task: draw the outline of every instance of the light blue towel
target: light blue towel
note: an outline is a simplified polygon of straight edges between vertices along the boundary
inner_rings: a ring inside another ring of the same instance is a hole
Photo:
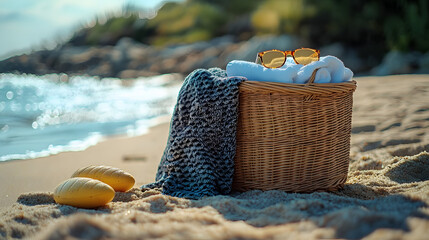
[[[315,83],[336,83],[349,81],[353,78],[353,73],[350,69],[345,67],[342,61],[336,57],[332,56],[324,56],[326,57],[321,57],[319,61],[313,62],[305,66],[288,61],[280,68],[271,69],[255,63],[245,61],[235,60],[228,63],[226,69],[228,77],[239,76],[247,78],[248,80],[269,82],[296,83],[303,84],[307,82],[315,69],[319,68],[315,77]]]

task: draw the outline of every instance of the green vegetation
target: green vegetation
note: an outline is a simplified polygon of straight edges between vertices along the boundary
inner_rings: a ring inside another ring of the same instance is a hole
[[[113,15],[108,17],[106,21],[102,21],[99,19],[96,20],[95,25],[88,28],[84,28],[77,32],[75,34],[69,41],[70,44],[77,45],[113,45],[117,42],[123,37],[132,37],[136,34],[134,26],[137,22],[142,21],[146,21],[139,19],[138,13],[134,12],[121,16],[117,17]]]
[[[178,43],[189,43],[208,40],[221,34],[221,32],[218,28],[218,26],[223,26],[226,22],[221,9],[214,5],[202,2],[198,2],[190,4],[167,3],[160,9],[156,17],[148,21],[143,31],[155,33],[153,35],[145,36],[141,40],[145,40],[154,45],[160,46]]]
[[[320,45],[336,42],[341,42],[355,48],[359,49],[362,55],[373,55],[377,57],[389,50],[412,51],[418,51],[425,52],[429,51],[429,26],[428,5],[427,0],[365,0],[367,1],[355,0],[342,1],[328,0],[321,1],[315,0],[307,0],[309,5],[317,8],[317,10],[315,14],[305,19],[300,24],[305,31],[299,35],[307,39],[311,39],[316,43]]]
[[[256,33],[261,34],[273,34],[288,33],[298,35],[300,35],[300,23],[305,19],[312,16],[316,13],[315,8],[310,6],[306,6],[305,1],[301,0],[287,0],[283,1],[279,0],[269,0],[259,6],[252,14],[252,24],[254,27]]]
[[[131,30],[129,27],[138,19],[138,15],[132,14],[134,15],[113,18],[109,18],[104,24],[101,24],[97,21],[96,25],[93,28],[89,33],[86,40],[88,44],[93,45],[99,44],[103,39],[107,44],[110,38],[112,42],[116,42],[122,37],[127,35],[131,35]]]
[[[124,16],[110,18],[103,24],[97,22],[93,27],[84,29],[77,33],[70,43],[79,45],[114,44],[122,37],[127,36],[144,43],[162,47],[171,44],[190,43],[209,39],[227,34],[235,35],[238,40],[245,40],[255,35],[268,34],[291,34],[303,38],[313,46],[318,47],[337,42],[356,49],[363,55],[368,55],[379,58],[388,51],[394,49],[404,51],[418,51],[425,52],[429,51],[429,8],[427,0],[350,0],[346,1],[330,0],[250,0],[246,1],[234,0],[188,0],[184,2],[172,2],[165,4],[154,18],[148,19],[140,19],[138,13],[131,10]]]
[[[413,2],[403,0],[398,2],[396,9],[392,9],[392,11],[396,11],[400,14],[391,14],[388,19],[384,22],[384,31],[388,45],[392,48],[405,51],[410,49],[415,49],[421,51],[429,51],[429,6],[428,1],[424,0],[414,1]]]

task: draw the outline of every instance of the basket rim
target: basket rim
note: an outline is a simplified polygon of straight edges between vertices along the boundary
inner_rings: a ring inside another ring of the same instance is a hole
[[[357,86],[357,82],[354,80],[338,83],[313,83],[301,84],[289,83],[269,82],[265,82],[248,80],[244,80],[244,81],[240,83],[239,88],[240,92],[277,93],[285,93],[308,94],[312,95],[319,94],[346,93],[354,92]]]

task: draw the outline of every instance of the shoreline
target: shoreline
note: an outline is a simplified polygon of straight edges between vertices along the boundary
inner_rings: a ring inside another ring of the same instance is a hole
[[[81,139],[71,140],[68,144],[64,145],[55,145],[54,150],[46,149],[36,152],[30,151],[32,152],[27,153],[9,154],[0,156],[0,164],[7,162],[37,159],[57,155],[66,152],[79,152],[84,151],[90,147],[94,146],[102,142],[107,141],[111,139],[118,138],[126,138],[137,137],[145,135],[149,132],[151,128],[160,125],[170,122],[171,118],[171,114],[159,116],[149,120],[148,125],[142,128],[135,129],[133,134],[129,134],[125,133],[110,135],[104,135],[97,132],[96,138],[89,136],[87,138]],[[82,142],[86,142],[86,144],[82,144],[78,146],[73,145],[72,143],[77,141]],[[96,139],[94,143],[93,139]],[[5,158],[5,160],[2,159]]]
[[[19,195],[28,192],[52,192],[59,183],[68,178],[79,168],[91,165],[107,165],[119,168],[132,174],[136,180],[134,188],[154,181],[158,165],[164,150],[168,135],[169,126],[169,122],[163,121],[149,128],[147,133],[139,136],[120,136],[108,137],[102,141],[81,151],[63,152],[57,154],[39,158],[15,160],[0,162],[0,209],[8,207],[15,203]]]

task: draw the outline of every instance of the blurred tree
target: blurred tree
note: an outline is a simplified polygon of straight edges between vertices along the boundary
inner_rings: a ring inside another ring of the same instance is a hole
[[[101,20],[100,17],[97,18],[94,26],[86,28],[83,28],[76,32],[68,42],[69,44],[76,45],[113,45],[123,37],[133,37],[134,33],[132,26],[139,20],[138,14],[135,13],[125,16],[114,17],[113,14],[111,16],[107,16],[107,20]]]
[[[202,1],[198,2],[190,2],[184,3],[167,3],[159,9],[158,14],[154,18],[149,20],[142,31],[148,33],[154,33],[151,35],[146,35],[140,40],[159,46],[170,44],[185,43],[208,40],[219,35],[220,33],[220,26],[224,25],[226,21],[220,8]]]
[[[385,19],[384,26],[384,31],[389,48],[403,51],[412,50],[416,50],[424,52],[429,50],[429,6],[428,1],[424,0],[410,1],[398,0],[391,10],[398,14],[392,14]]]
[[[301,30],[298,34],[304,38],[310,40],[316,45],[321,46],[339,42],[356,49],[364,55],[373,54],[377,58],[388,49],[384,44],[384,36],[382,24],[380,20],[380,11],[384,11],[382,6],[376,1],[369,1],[353,0],[345,1],[327,0],[323,1],[311,0],[307,0],[307,4],[317,10],[316,12],[308,17],[300,23]]]
[[[257,34],[272,34],[287,33],[294,34],[299,33],[299,29],[301,21],[306,18],[314,14],[314,8],[305,6],[305,0],[267,0],[260,5],[253,13],[252,18],[252,23],[254,27]]]
[[[304,38],[312,40],[321,45],[325,45],[334,42],[340,42],[356,48],[364,55],[373,55],[377,57],[384,55],[386,51],[393,49],[405,51],[411,51],[416,50],[424,52],[429,51],[429,19],[428,14],[429,10],[427,0],[356,0],[343,1],[329,0],[322,1],[314,0],[307,0],[308,5],[317,8],[317,13],[301,22],[301,28],[305,29],[301,34]]]
[[[194,3],[206,3],[212,5],[214,5],[224,10],[224,13],[228,15],[234,15],[232,16],[246,14],[251,12],[263,1],[259,0],[248,0],[244,2],[241,0],[187,0],[187,2],[191,4]]]

